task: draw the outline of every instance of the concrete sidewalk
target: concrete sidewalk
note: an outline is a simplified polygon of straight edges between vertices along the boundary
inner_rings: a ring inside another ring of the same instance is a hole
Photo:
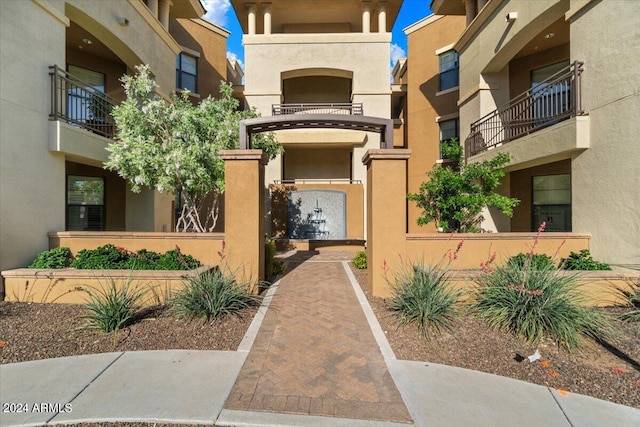
[[[333,253],[296,259],[295,268],[282,281],[271,288],[238,351],[230,352],[184,350],[112,353],[0,365],[0,426],[15,426],[88,422],[149,422],[238,426],[404,426],[414,424],[418,426],[640,426],[640,410],[576,394],[561,395],[545,387],[484,373],[430,363],[397,360],[347,264],[351,254]],[[309,310],[291,310],[306,292],[331,293],[323,296],[316,295],[304,304],[306,308],[317,305],[312,336],[307,338]],[[296,399],[299,405],[304,393],[309,395],[309,406],[295,409],[286,405]],[[333,405],[311,407],[312,396]],[[333,333],[321,333],[326,322],[333,322]],[[242,390],[253,404],[242,407]],[[305,342],[307,346],[293,347],[291,340]],[[309,365],[310,360],[325,360],[325,364]],[[346,302],[339,305],[335,299],[338,294]],[[353,406],[337,409],[345,402]],[[359,341],[370,348],[359,348]],[[29,412],[15,412],[26,407]]]

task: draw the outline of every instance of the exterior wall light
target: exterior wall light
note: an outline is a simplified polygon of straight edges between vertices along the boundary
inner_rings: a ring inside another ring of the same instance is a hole
[[[506,22],[512,23],[513,22],[517,19],[518,15],[518,13],[516,12],[509,12],[506,16]]]
[[[116,17],[117,21],[120,26],[128,26],[129,24],[129,20],[125,17]]]

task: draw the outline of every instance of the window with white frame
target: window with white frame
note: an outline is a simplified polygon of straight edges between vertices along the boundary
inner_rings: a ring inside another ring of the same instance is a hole
[[[455,87],[457,87],[459,83],[459,72],[458,53],[454,50],[449,50],[439,55],[439,90],[441,91]]]
[[[443,143],[449,141],[454,138],[459,138],[459,122],[458,118],[454,118],[456,119],[447,120],[439,122],[440,132],[440,158],[443,159],[442,149]]]
[[[193,93],[197,93],[197,58],[182,51],[176,58],[176,87],[180,89],[186,89]]]

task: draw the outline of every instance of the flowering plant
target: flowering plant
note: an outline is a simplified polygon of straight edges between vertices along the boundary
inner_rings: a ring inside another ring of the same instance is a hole
[[[511,262],[493,269],[489,267],[495,258],[495,254],[481,266],[486,274],[479,275],[473,297],[472,310],[488,320],[491,326],[510,331],[526,342],[537,344],[546,336],[553,338],[558,344],[570,350],[579,346],[583,336],[602,338],[609,333],[610,327],[605,318],[593,308],[585,306],[583,294],[579,289],[578,280],[579,276],[575,274],[559,274],[553,263],[539,266],[533,264],[532,259],[536,254],[535,250],[546,224],[542,223],[523,264]]]

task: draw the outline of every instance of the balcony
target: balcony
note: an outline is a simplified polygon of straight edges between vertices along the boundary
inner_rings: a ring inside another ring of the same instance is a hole
[[[581,74],[583,70],[583,63],[576,61],[558,72],[539,84],[513,99],[505,106],[490,113],[471,124],[470,134],[465,141],[465,153],[468,158],[507,144],[513,141],[518,140],[564,121],[586,115],[582,109],[581,100]],[[586,148],[581,140],[577,140],[574,148]]]
[[[276,104],[272,105],[272,115],[305,114],[331,114],[354,115],[363,115],[363,108],[362,103],[306,103],[290,104]]]
[[[51,110],[48,118],[53,121],[60,121],[84,129],[101,136],[112,139],[114,135],[114,122],[111,112],[117,102],[99,90],[85,83],[57,66],[58,65],[49,66],[51,81]]]

